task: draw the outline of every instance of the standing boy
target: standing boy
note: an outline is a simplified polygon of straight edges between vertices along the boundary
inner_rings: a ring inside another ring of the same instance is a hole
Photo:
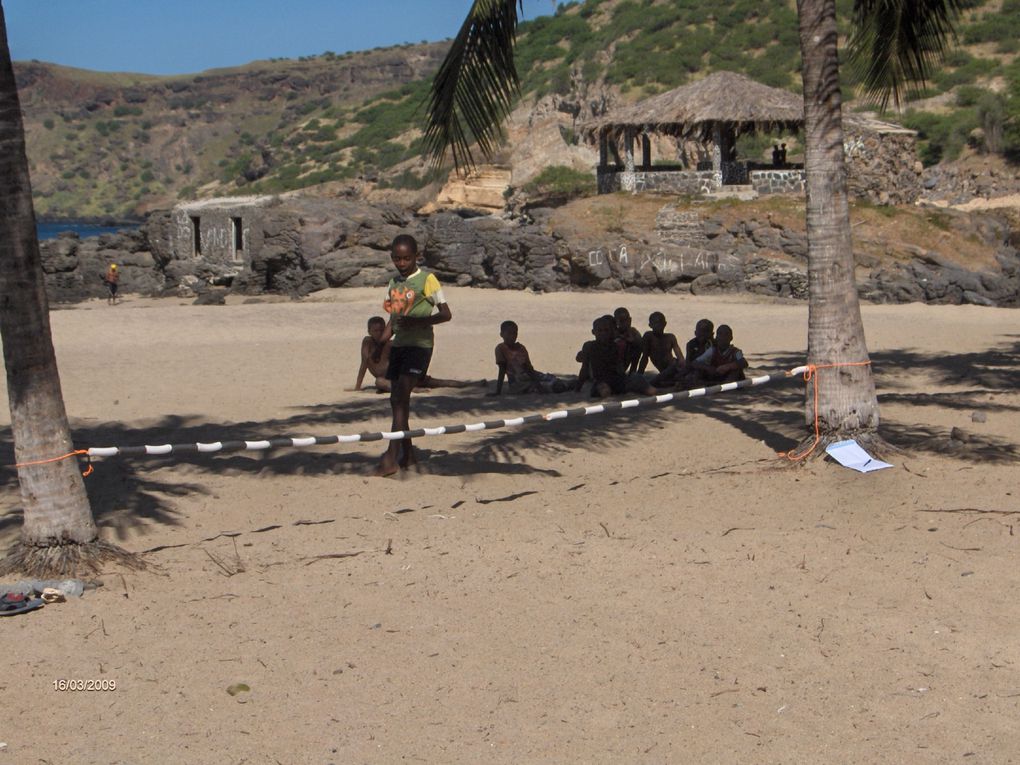
[[[117,299],[119,276],[117,265],[114,263],[109,265],[104,281],[109,291],[108,304],[114,305]]]
[[[436,275],[418,268],[418,246],[414,237],[404,234],[396,237],[391,244],[391,259],[398,274],[389,281],[384,308],[391,317],[381,338],[383,342],[393,337],[386,377],[391,383],[392,432],[409,430],[409,412],[411,391],[425,378],[431,358],[434,342],[433,325],[451,321],[452,315]],[[404,438],[401,442],[391,441],[375,473],[380,476],[390,475],[415,463],[411,438]]]

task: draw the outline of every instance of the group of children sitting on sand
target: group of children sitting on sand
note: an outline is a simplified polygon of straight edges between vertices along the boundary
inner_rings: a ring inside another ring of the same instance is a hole
[[[649,321],[650,331],[643,336],[631,326],[629,311],[620,307],[613,316],[600,316],[593,324],[594,339],[585,343],[575,359],[582,365],[578,376],[567,381],[536,371],[524,346],[519,342],[517,324],[507,320],[500,326],[501,341],[495,352],[499,375],[494,395],[501,394],[506,381],[513,393],[578,391],[590,379],[592,397],[602,397],[631,391],[651,395],[661,388],[692,387],[742,379],[748,365],[739,349],[732,346],[732,331],[723,324],[713,336],[711,321],[701,320],[684,356],[674,335],[665,333],[666,320],[661,313],[652,314]],[[418,244],[413,235],[399,234],[391,244],[391,258],[396,274],[390,279],[382,308],[391,318],[373,317],[368,321],[368,336],[362,340],[361,361],[355,389],[360,391],[367,371],[373,374],[377,391],[389,391],[392,411],[391,433],[404,436],[391,439],[373,474],[386,477],[416,464],[409,424],[411,395],[415,388],[486,386],[486,381],[437,380],[427,374],[434,346],[434,327],[452,320],[452,312],[437,276],[421,268]],[[650,381],[643,373],[650,360],[660,373]]]
[[[633,325],[629,311],[621,306],[611,315],[600,316],[592,324],[593,340],[585,342],[575,358],[582,365],[576,378],[563,379],[551,373],[536,371],[527,349],[520,341],[517,322],[506,320],[500,326],[501,343],[494,348],[498,374],[494,395],[501,395],[505,388],[512,394],[579,392],[588,381],[593,399],[628,393],[653,395],[662,390],[687,389],[742,380],[748,364],[741,350],[732,344],[733,334],[729,325],[720,325],[717,330],[709,319],[701,319],[695,326],[694,334],[682,352],[675,334],[665,332],[667,318],[659,311],[652,313],[648,320],[649,330],[642,335]],[[360,365],[354,390],[361,390],[367,372],[374,376],[375,390],[388,393],[392,387],[386,377],[392,341],[384,336],[387,324],[385,318],[374,316],[368,320],[368,335],[362,340]],[[435,378],[424,374],[416,388],[449,388],[486,387],[487,380],[467,381]],[[653,376],[645,373],[650,361],[658,372]]]

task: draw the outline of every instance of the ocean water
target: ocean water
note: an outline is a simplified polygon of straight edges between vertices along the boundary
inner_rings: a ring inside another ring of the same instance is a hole
[[[51,239],[57,237],[59,233],[66,231],[73,231],[83,238],[107,233],[111,233],[121,230],[128,230],[138,228],[138,224],[126,224],[113,227],[71,220],[69,221],[37,223],[37,235],[40,240]]]

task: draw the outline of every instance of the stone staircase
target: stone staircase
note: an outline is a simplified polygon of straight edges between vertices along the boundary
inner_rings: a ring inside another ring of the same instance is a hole
[[[482,164],[466,177],[458,175],[455,171],[451,173],[446,183],[440,191],[435,201],[423,208],[422,212],[427,213],[446,208],[465,208],[488,212],[503,211],[505,204],[504,193],[510,184],[511,176],[510,168]]]

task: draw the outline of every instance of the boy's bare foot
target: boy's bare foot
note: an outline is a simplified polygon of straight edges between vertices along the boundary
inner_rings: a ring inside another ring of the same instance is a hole
[[[383,455],[380,462],[371,474],[374,477],[385,477],[393,475],[397,473],[400,467],[395,461],[391,453],[388,449]]]
[[[404,452],[399,461],[399,465],[401,469],[407,469],[412,468],[417,469],[418,465],[418,460],[414,448],[412,447]]]

